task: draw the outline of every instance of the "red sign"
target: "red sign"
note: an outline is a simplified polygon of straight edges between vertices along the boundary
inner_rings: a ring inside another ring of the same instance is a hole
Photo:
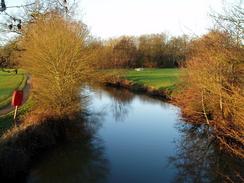
[[[23,98],[23,91],[21,90],[15,90],[12,97],[12,106],[20,106],[22,104]]]

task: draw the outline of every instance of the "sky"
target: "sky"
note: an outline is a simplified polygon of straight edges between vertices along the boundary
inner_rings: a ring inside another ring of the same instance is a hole
[[[89,27],[93,35],[99,36],[102,38],[117,37],[123,35],[137,35],[166,32],[172,35],[180,35],[185,34],[200,35],[206,33],[211,26],[212,21],[209,17],[209,13],[213,10],[216,11],[220,11],[224,1],[222,0],[82,0],[79,7],[80,14],[83,20]]]
[[[207,32],[212,25],[212,21],[208,14],[212,11],[220,12],[224,4],[227,4],[241,1],[239,0],[76,0],[77,4],[78,4],[77,9],[76,19],[80,19],[87,25],[93,36],[102,38],[103,39],[107,39],[113,37],[118,37],[124,35],[132,35],[136,36],[144,34],[160,33],[164,32],[174,36],[185,34],[196,35],[201,35]],[[24,0],[5,0],[7,5],[7,6],[23,4]],[[29,2],[36,1],[34,0],[29,0]]]

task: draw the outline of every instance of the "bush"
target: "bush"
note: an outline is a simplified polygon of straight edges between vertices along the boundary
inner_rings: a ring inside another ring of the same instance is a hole
[[[85,25],[81,23],[72,21],[63,17],[56,13],[47,13],[47,14],[39,16],[34,23],[29,24],[25,29],[20,43],[25,51],[21,54],[20,62],[21,66],[31,74],[32,78],[33,92],[34,98],[42,109],[50,110],[60,114],[68,113],[80,109],[80,87],[100,78],[94,68],[94,63],[91,62],[93,55],[89,46],[89,35]],[[81,102],[86,103],[86,97],[84,95]]]
[[[183,93],[178,95],[178,102],[181,106],[185,116],[194,116],[193,120],[208,124],[213,127],[214,133],[221,146],[227,151],[243,158],[244,156],[243,144],[244,122],[244,110],[243,105],[244,101],[243,90],[243,82],[241,78],[243,77],[243,70],[242,72],[244,55],[243,47],[240,46],[231,35],[225,32],[217,31],[213,31],[199,39],[194,41],[192,47],[192,54],[186,65],[187,66],[188,76],[186,79],[187,84]]]

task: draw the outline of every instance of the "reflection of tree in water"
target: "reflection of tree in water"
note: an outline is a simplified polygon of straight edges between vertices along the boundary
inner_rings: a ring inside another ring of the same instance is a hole
[[[117,100],[113,100],[111,104],[111,110],[113,114],[115,120],[118,121],[124,121],[128,115],[129,112],[128,105],[122,102]]]
[[[132,101],[135,95],[129,91],[125,89],[118,89],[110,87],[106,87],[105,92],[107,92],[111,98],[112,100],[111,106],[111,110],[116,121],[124,121],[128,114],[130,109],[130,104]]]
[[[157,99],[147,96],[144,94],[138,94],[136,95],[127,89],[120,88],[106,87],[103,91],[108,93],[112,100],[111,109],[111,110],[116,121],[124,121],[126,118],[131,109],[130,106],[131,103],[135,97],[138,97],[139,98],[141,102],[153,104],[159,104],[164,108],[168,108],[169,106],[169,104]]]
[[[205,126],[193,126],[185,124],[179,124],[178,128],[181,133],[181,137],[179,142],[177,142],[177,151],[176,156],[170,158],[171,163],[176,166],[178,173],[174,181],[178,183],[183,182],[190,182],[194,183],[211,182],[217,183],[228,182],[244,182],[243,175],[241,175],[241,171],[243,166],[243,160],[237,159],[230,157],[219,150],[215,145],[214,137],[210,135],[210,130]]]
[[[62,183],[75,183],[80,182],[85,183],[102,182],[106,182],[106,178],[109,172],[108,163],[104,156],[104,147],[103,143],[100,138],[95,137],[95,129],[88,129],[87,127],[91,128],[95,127],[97,130],[97,128],[92,120],[92,124],[80,124],[79,127],[76,125],[68,131],[69,136],[64,144],[61,145],[52,152],[42,159],[40,163],[35,167],[33,169],[27,182],[46,183],[51,183],[55,182]]]
[[[152,104],[159,105],[163,108],[161,109],[168,109],[171,104],[166,102],[162,100],[159,100],[159,98],[151,96],[148,96],[144,94],[140,94],[142,95],[136,95],[139,97],[141,102],[144,103],[148,103]],[[174,107],[175,109],[175,106]]]
[[[128,115],[131,109],[130,105],[134,98],[139,98],[140,102],[148,103],[153,104],[158,104],[162,106],[162,108],[168,108],[170,104],[164,102],[155,98],[150,97],[145,95],[145,94],[135,94],[127,89],[110,87],[103,87],[102,92],[103,94],[104,92],[108,94],[110,99],[111,99],[111,103],[110,108],[113,115],[116,121],[124,121]],[[100,90],[96,90],[97,93]]]

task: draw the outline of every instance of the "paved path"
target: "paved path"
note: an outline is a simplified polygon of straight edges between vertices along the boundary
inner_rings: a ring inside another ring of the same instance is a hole
[[[31,84],[31,80],[30,76],[27,76],[27,81],[25,86],[23,90],[24,95],[23,98],[23,105],[27,100],[30,92]],[[14,110],[14,107],[10,104],[8,105],[4,108],[0,110],[0,116],[2,116]]]

